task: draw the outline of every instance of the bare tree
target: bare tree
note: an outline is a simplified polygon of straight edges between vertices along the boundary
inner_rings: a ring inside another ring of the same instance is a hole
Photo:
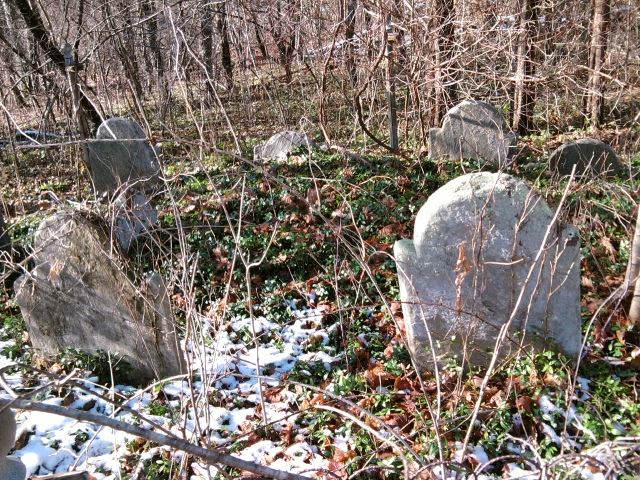
[[[536,45],[539,31],[538,22],[538,11],[540,0],[519,0],[518,40],[517,45],[515,85],[513,108],[512,129],[523,135],[530,133],[533,129],[533,118],[536,96],[536,88],[534,78],[536,67]]]
[[[37,7],[32,7],[28,0],[7,0],[8,3],[17,9],[36,43],[66,80],[66,67],[64,57],[62,53],[53,41],[49,32],[45,27],[43,20]],[[91,102],[81,90],[79,101],[80,106],[90,121],[97,127],[101,122],[101,116]]]
[[[604,91],[602,81],[602,74],[608,42],[610,18],[610,0],[592,0],[592,9],[591,38],[589,52],[589,76],[586,109],[586,115],[589,123],[592,128],[597,128],[600,124],[602,120],[603,110],[603,99]]]

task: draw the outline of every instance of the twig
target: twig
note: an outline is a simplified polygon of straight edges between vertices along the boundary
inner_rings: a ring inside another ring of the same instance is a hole
[[[155,443],[168,446],[185,452],[201,459],[208,464],[222,464],[227,466],[278,480],[306,480],[310,478],[301,475],[277,470],[238,458],[234,456],[203,448],[178,438],[151,431],[111,418],[83,411],[75,410],[25,399],[0,399],[0,409],[10,406],[15,408],[52,414],[74,419],[80,421],[92,423],[115,429],[147,440]]]

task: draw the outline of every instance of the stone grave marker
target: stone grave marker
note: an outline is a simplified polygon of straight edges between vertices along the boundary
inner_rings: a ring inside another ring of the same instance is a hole
[[[462,353],[466,351],[466,360],[473,365],[488,365],[500,330],[511,319],[508,335],[500,350],[500,356],[517,353],[522,342],[525,347],[556,346],[574,360],[581,346],[579,238],[577,228],[553,224],[553,213],[543,199],[531,190],[525,182],[506,174],[481,172],[462,176],[450,182],[432,194],[417,215],[413,240],[399,240],[394,247],[409,349],[419,368],[433,368],[434,362],[431,345],[435,349],[435,359],[439,364],[446,358],[456,356],[459,364],[462,360]],[[551,232],[545,241],[547,229]]]
[[[550,170],[554,173],[560,175],[570,175],[575,164],[575,173],[577,177],[589,177],[601,175],[607,177],[611,177],[623,173],[625,170],[624,166],[611,146],[599,140],[591,138],[585,138],[563,144],[552,153],[549,158]]]
[[[16,423],[13,410],[6,408],[0,412],[0,479],[5,480],[25,480],[27,472],[26,467],[20,460],[14,458],[8,457],[8,454],[14,446],[16,433]]]
[[[314,142],[304,133],[293,131],[285,131],[276,134],[269,138],[266,142],[254,147],[254,160],[259,161],[279,160],[282,161],[298,147],[305,146],[310,148],[314,146]]]
[[[95,141],[88,144],[90,166],[93,185],[97,193],[113,192],[124,184],[131,184],[134,189],[140,191],[155,187],[159,182],[161,168],[155,153],[139,123],[127,118],[116,117],[105,120],[98,128]]]
[[[158,221],[158,215],[157,211],[148,198],[143,193],[137,192],[127,198],[116,201],[116,216],[114,228],[114,232],[118,242],[124,251],[128,251],[133,242],[139,237],[149,231]]]
[[[184,359],[175,330],[168,294],[159,276],[152,274],[137,287],[123,271],[124,261],[118,257],[116,252],[110,252],[108,237],[101,230],[81,215],[62,212],[44,220],[37,229],[34,240],[35,269],[17,280],[15,285],[16,299],[27,325],[33,346],[43,354],[53,354],[65,348],[75,348],[88,352],[107,351],[120,354],[127,360],[138,375],[143,379],[160,378],[184,373]]]
[[[507,164],[510,154],[510,149],[514,148],[518,137],[509,130],[501,113],[492,105],[483,101],[465,100],[448,111],[444,118],[441,128],[431,128],[429,133],[430,157],[437,160],[446,159],[452,160],[471,159],[480,160],[497,167],[501,167]]]
[[[125,252],[129,250],[132,243],[141,235],[147,232],[157,222],[158,214],[145,192],[151,190],[159,184],[161,169],[155,150],[149,143],[143,130],[134,120],[117,117],[108,119],[101,124],[97,132],[97,140],[106,140],[89,143],[89,158],[93,185],[97,193],[106,192],[110,194],[117,192],[118,196],[114,200],[116,214],[113,227],[115,237]]]

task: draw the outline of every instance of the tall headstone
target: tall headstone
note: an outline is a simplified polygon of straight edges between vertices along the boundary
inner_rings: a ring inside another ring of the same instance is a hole
[[[432,194],[417,215],[413,240],[396,241],[394,249],[398,270],[401,296],[410,352],[420,368],[429,368],[446,358],[457,357],[459,363],[465,352],[466,360],[476,365],[487,365],[502,327],[509,322],[508,335],[499,352],[501,356],[516,353],[520,346],[555,346],[574,359],[581,346],[579,236],[575,227],[554,224],[553,213],[543,199],[531,190],[526,183],[510,175],[483,172],[462,176],[450,182]]]
[[[184,372],[184,358],[178,340],[170,307],[168,294],[159,276],[152,275],[137,287],[123,271],[124,261],[110,250],[108,238],[99,228],[78,214],[59,213],[44,220],[38,228],[34,239],[35,269],[17,280],[15,285],[16,299],[27,325],[33,346],[42,353],[53,354],[65,348],[74,348],[93,353],[101,350],[121,354],[141,378],[162,378]]]
[[[10,451],[13,447],[15,442],[16,428],[16,424],[15,417],[11,409],[5,408],[0,413],[0,479],[5,480],[25,480],[26,476],[26,467],[21,461],[7,456]]]
[[[97,192],[113,192],[124,184],[129,184],[136,190],[142,191],[157,185],[161,172],[159,161],[143,130],[137,122],[127,118],[116,117],[105,120],[98,128],[95,141],[90,142],[88,146],[90,166],[93,185]]]
[[[285,160],[296,148],[304,146],[309,148],[314,146],[314,142],[303,133],[294,131],[285,131],[276,134],[269,138],[265,143],[258,145],[254,148],[254,160],[258,161],[281,160]]]
[[[517,135],[509,130],[502,114],[492,105],[482,101],[466,100],[452,108],[446,113],[441,128],[432,128],[429,132],[430,157],[437,160],[444,159],[452,160],[473,159],[483,161],[493,166],[500,167],[508,163],[511,149],[516,145]]]
[[[125,118],[116,117],[104,121],[97,130],[97,141],[89,143],[89,159],[93,186],[97,193],[119,193],[115,199],[116,215],[113,228],[117,240],[124,251],[128,251],[132,243],[141,235],[149,230],[157,221],[157,213],[146,193],[158,185],[161,173],[161,168],[155,151],[148,141],[142,128],[135,121]]]
[[[552,153],[549,158],[549,162],[551,171],[559,175],[570,175],[575,165],[575,175],[578,177],[589,176],[587,177],[598,176],[611,177],[623,173],[625,169],[622,163],[611,146],[599,140],[591,138],[585,138],[563,144]]]

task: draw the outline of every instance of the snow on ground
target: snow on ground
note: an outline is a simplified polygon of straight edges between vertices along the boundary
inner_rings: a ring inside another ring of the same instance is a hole
[[[186,345],[197,381],[191,383],[181,379],[164,382],[144,390],[122,385],[106,389],[87,379],[86,386],[90,393],[75,388],[58,397],[55,391],[49,391],[46,398],[37,398],[46,403],[79,409],[151,428],[149,423],[139,419],[129,411],[117,409],[102,396],[118,398],[121,404],[144,415],[145,419],[160,425],[177,435],[191,441],[198,438],[216,445],[229,446],[262,425],[265,417],[277,433],[292,427],[296,418],[296,395],[284,389],[275,396],[263,395],[267,389],[279,386],[284,374],[291,371],[298,361],[321,362],[328,366],[340,359],[323,352],[307,352],[307,345],[327,345],[330,331],[322,327],[323,309],[291,310],[291,320],[284,326],[261,317],[232,319],[231,327],[215,334],[211,345]],[[121,479],[126,456],[131,457],[135,437],[112,429],[40,412],[17,412],[18,434],[21,444],[14,454],[26,465],[29,474],[43,475],[88,469],[99,480]],[[286,471],[303,473],[309,477],[327,467],[327,461],[319,455],[316,447],[306,442],[300,434],[287,442],[266,440],[251,442],[233,453],[238,457]],[[215,468],[199,463],[193,459],[191,480],[210,479],[217,473]],[[5,375],[6,383],[18,390],[26,386],[20,374]],[[240,335],[243,331],[258,334],[260,345],[243,342]],[[0,352],[4,352],[14,345],[12,341],[0,342]],[[13,362],[0,353],[0,368]],[[174,460],[182,458],[182,452],[174,452]],[[143,454],[138,461],[151,460]],[[258,381],[258,373],[263,376],[262,386]],[[147,456],[157,453],[154,449]]]

